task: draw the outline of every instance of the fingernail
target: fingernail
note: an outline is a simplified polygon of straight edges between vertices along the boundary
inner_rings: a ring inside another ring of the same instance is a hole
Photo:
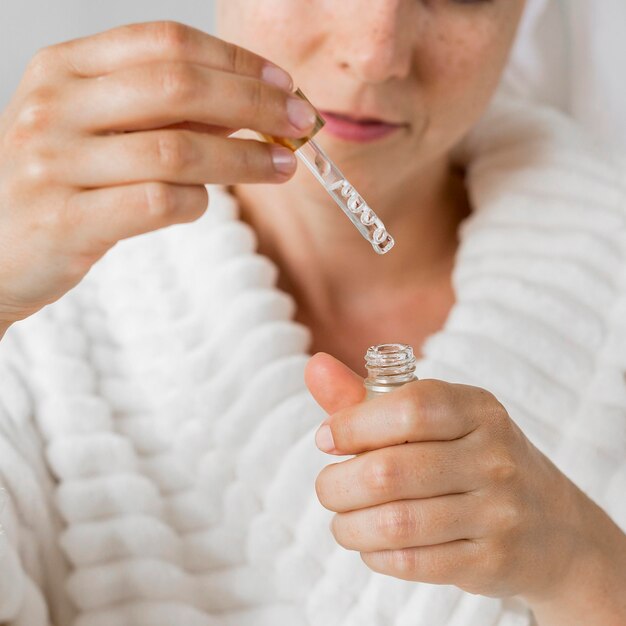
[[[272,64],[266,64],[262,70],[262,79],[266,82],[285,90],[292,91],[293,87],[293,80],[287,72]]]
[[[296,158],[293,152],[287,148],[273,144],[270,147],[273,164],[276,171],[283,175],[291,175],[295,170],[297,165]]]
[[[321,451],[328,452],[334,451],[335,447],[331,429],[329,425],[323,424],[318,430],[315,437],[316,444]]]
[[[316,113],[310,104],[298,97],[289,97],[287,104],[287,109],[288,117],[293,126],[300,130],[308,130],[315,124],[316,118]]]

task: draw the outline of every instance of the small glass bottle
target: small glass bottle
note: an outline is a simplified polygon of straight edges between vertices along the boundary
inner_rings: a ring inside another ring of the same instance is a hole
[[[366,400],[385,394],[409,382],[417,380],[415,373],[416,363],[412,347],[405,344],[394,343],[371,346],[367,351],[365,358],[368,375],[364,382],[366,390]]]

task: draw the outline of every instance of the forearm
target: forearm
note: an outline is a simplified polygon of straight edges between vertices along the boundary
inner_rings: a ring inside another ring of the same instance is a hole
[[[584,500],[587,534],[580,551],[580,557],[571,568],[565,580],[559,585],[557,593],[548,598],[527,598],[534,613],[539,626],[624,626],[626,622],[626,536],[604,511],[581,493]]]
[[[11,324],[6,322],[0,321],[0,339],[1,341],[4,336],[4,335],[8,329],[11,325]]]

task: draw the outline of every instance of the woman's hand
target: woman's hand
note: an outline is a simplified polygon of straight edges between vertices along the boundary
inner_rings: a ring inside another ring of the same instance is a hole
[[[331,528],[338,543],[348,549],[359,551],[365,563],[374,571],[409,580],[455,585],[469,592],[492,596],[520,595],[549,615],[548,607],[559,598],[572,604],[571,592],[577,594],[576,576],[581,587],[589,586],[587,565],[599,571],[604,558],[614,559],[625,551],[624,535],[597,506],[585,497],[523,434],[494,396],[483,389],[433,380],[416,380],[384,396],[364,402],[363,380],[331,356],[319,352],[307,365],[306,382],[317,401],[330,415],[316,434],[317,446],[328,453],[358,455],[348,460],[325,467],[315,483],[320,503],[336,513]],[[575,621],[550,621],[542,623],[580,623]]]
[[[207,209],[206,183],[282,182],[295,173],[295,157],[288,149],[251,140],[228,138],[234,129],[246,128],[289,137],[303,136],[314,124],[314,109],[288,92],[292,82],[288,74],[259,56],[179,23],[162,22],[128,26],[42,50],[31,62],[12,102],[0,117],[0,335],[9,324],[31,314],[55,300],[79,282],[93,264],[119,240],[176,223],[195,220]]]

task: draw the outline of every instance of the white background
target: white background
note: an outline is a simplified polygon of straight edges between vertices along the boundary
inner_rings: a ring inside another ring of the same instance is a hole
[[[50,44],[98,32],[121,24],[162,19],[172,19],[190,24],[198,28],[209,31],[213,29],[213,0],[0,0],[0,110],[5,107],[16,87],[28,61],[38,49]]]

